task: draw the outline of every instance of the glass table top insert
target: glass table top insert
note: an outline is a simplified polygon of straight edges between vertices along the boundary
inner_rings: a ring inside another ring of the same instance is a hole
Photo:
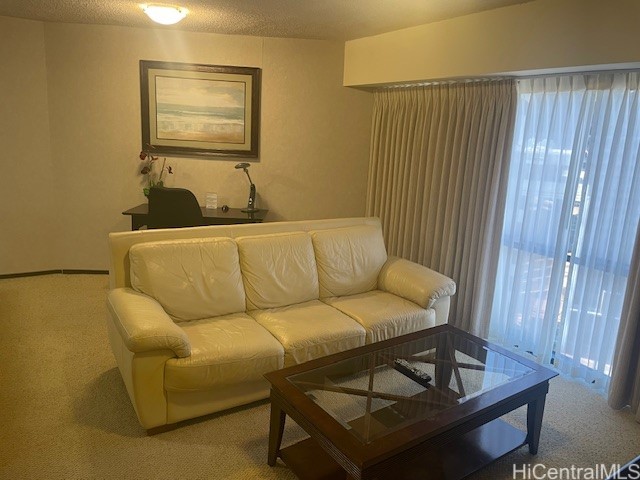
[[[372,352],[298,374],[289,376],[287,380],[300,390],[317,405],[329,414],[360,441],[365,444],[410,424],[430,418],[445,410],[461,404],[483,393],[531,373],[531,368],[480,343],[453,332],[441,332],[423,338]]]

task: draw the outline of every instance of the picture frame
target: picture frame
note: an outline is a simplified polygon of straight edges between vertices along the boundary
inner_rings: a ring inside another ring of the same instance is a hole
[[[259,154],[261,68],[180,63],[140,60],[141,113],[142,133],[142,150],[154,155],[212,157],[236,157],[257,158]]]

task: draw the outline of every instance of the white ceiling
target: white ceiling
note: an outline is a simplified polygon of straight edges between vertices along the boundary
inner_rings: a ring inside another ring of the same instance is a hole
[[[277,37],[343,40],[359,38],[510,5],[524,3],[533,0],[175,0],[161,1],[145,0],[0,0],[0,15],[52,22],[113,25],[143,27],[166,28],[202,32]],[[164,27],[152,23],[141,11],[140,3],[178,4],[189,9],[191,14],[176,26]]]

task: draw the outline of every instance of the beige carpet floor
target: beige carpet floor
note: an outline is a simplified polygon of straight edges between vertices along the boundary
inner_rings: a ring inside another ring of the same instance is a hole
[[[108,278],[102,275],[50,275],[46,276],[0,280],[0,479],[290,479],[295,478],[283,464],[271,469],[266,464],[269,407],[267,401],[183,423],[181,428],[151,437],[147,436],[138,423],[108,345],[105,323]],[[546,467],[592,467],[598,464],[624,463],[640,453],[640,427],[628,412],[611,410],[604,399],[578,383],[557,377],[552,382],[546,408],[540,450],[535,458],[524,447],[470,477],[474,479],[513,479],[513,464],[542,464]],[[289,419],[285,434],[285,444],[304,438],[304,433]],[[509,416],[509,422],[524,426],[526,412],[522,408]]]

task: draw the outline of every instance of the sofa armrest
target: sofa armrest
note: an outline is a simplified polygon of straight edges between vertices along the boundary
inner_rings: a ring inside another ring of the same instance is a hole
[[[454,295],[456,291],[456,285],[453,280],[420,264],[396,257],[389,257],[380,272],[378,280],[378,288],[402,297],[415,303],[424,308],[431,308],[438,299]]]
[[[109,292],[107,302],[109,311],[113,322],[122,338],[124,343],[129,350],[135,353],[147,352],[157,350],[171,350],[179,357],[188,357],[191,353],[191,345],[185,332],[174,323],[159,303],[152,298],[128,288],[117,288]]]

